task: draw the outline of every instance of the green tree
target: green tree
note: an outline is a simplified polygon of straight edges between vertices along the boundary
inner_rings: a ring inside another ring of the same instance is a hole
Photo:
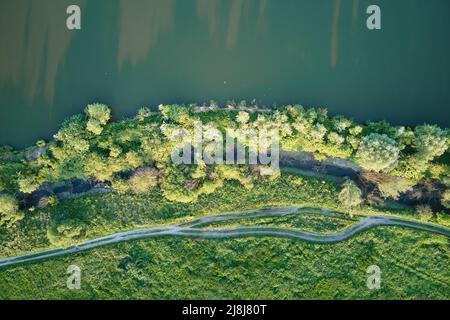
[[[84,154],[89,150],[90,146],[88,139],[87,141],[85,126],[86,128],[86,123],[82,115],[76,115],[71,117],[64,121],[62,126],[60,130],[54,135],[55,140],[60,143],[49,146],[50,150],[55,158],[61,161],[67,160],[72,161],[73,156],[78,155]]]
[[[88,105],[85,111],[88,117],[88,121],[86,127],[87,130],[95,135],[100,135],[103,130],[103,126],[107,124],[111,117],[111,112],[110,108],[105,105],[96,103],[97,104],[92,104]]]
[[[89,119],[93,119],[97,120],[100,124],[100,125],[104,125],[110,120],[111,116],[111,112],[110,108],[103,104],[95,103],[96,104],[92,104],[88,105],[85,111],[89,118]]]
[[[417,126],[415,130],[414,146],[418,151],[420,156],[426,159],[430,160],[438,156],[441,156],[447,150],[449,141],[448,137],[448,133],[437,126],[433,125],[424,125],[420,126]]]
[[[89,119],[89,120],[87,123],[86,128],[87,130],[95,135],[99,135],[102,133],[103,129],[103,128],[99,121],[95,119]]]
[[[359,206],[362,202],[362,193],[359,187],[351,180],[347,180],[342,184],[342,189],[338,196],[339,200],[345,207],[349,208],[353,208]]]
[[[132,175],[128,181],[129,187],[132,192],[139,194],[146,193],[156,186],[158,182],[158,177],[159,173],[157,169],[151,168],[142,168],[138,170]]]
[[[197,201],[198,193],[192,180],[187,177],[189,169],[187,166],[176,165],[172,165],[165,168],[164,173],[164,182],[162,185],[162,190],[165,198],[173,202],[189,203]]]
[[[217,166],[217,171],[220,178],[224,180],[234,180],[238,181],[247,189],[252,189],[254,186],[253,179],[249,172],[248,167],[244,166],[238,166],[222,164]]]
[[[151,111],[150,109],[146,107],[143,107],[139,109],[137,114],[135,118],[139,121],[143,121],[151,115]]]
[[[379,191],[380,189],[381,195],[385,198],[390,198],[397,199],[399,198],[401,193],[405,192],[411,189],[412,185],[409,181],[403,178],[391,177],[389,177],[389,178],[385,180],[380,182],[378,185]]]
[[[356,154],[356,160],[364,169],[378,172],[391,170],[396,166],[399,156],[400,151],[395,141],[384,134],[373,133],[363,137]]]
[[[416,213],[421,220],[428,221],[432,219],[433,217],[433,212],[430,206],[428,205],[418,205],[416,208]]]
[[[87,158],[85,164],[85,170],[88,176],[96,179],[100,181],[110,181],[115,172],[107,159],[103,157],[96,153],[91,153]]]
[[[248,122],[250,118],[249,113],[244,111],[240,111],[236,117],[236,121],[239,123],[243,124],[248,123]]]
[[[24,215],[19,211],[19,207],[17,199],[14,196],[6,194],[0,194],[0,215],[1,213],[0,221],[11,221],[9,220],[15,221],[21,219]]]
[[[450,209],[450,190],[447,190],[443,193],[442,198],[442,205],[448,209]]]
[[[164,120],[169,120],[181,125],[189,125],[193,123],[191,108],[189,106],[181,105],[161,105],[160,104],[159,109],[163,116]]]
[[[335,129],[340,133],[344,132],[344,131],[352,125],[352,122],[344,117],[342,116],[336,116],[331,120],[334,128]]]
[[[54,136],[55,140],[64,143],[70,144],[73,139],[78,139],[84,135],[85,131],[85,122],[82,115],[79,114],[74,116],[70,117],[64,121],[60,129]]]
[[[35,191],[39,188],[40,184],[37,181],[36,176],[35,176],[31,174],[19,174],[18,180],[17,181],[19,188],[20,191],[24,193],[29,194]]]

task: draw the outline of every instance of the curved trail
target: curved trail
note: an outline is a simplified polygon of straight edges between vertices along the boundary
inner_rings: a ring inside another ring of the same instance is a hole
[[[168,226],[144,228],[121,232],[101,237],[67,248],[56,248],[29,254],[0,259],[0,267],[13,266],[74,253],[116,243],[137,239],[166,236],[177,236],[210,239],[233,238],[240,237],[263,236],[283,237],[297,239],[319,243],[333,243],[343,241],[350,238],[356,234],[380,226],[396,226],[425,231],[450,237],[450,229],[432,224],[390,216],[365,216],[361,215],[362,219],[347,228],[334,233],[322,234],[291,228],[263,226],[249,226],[226,228],[199,228],[212,223],[236,220],[288,216],[306,214],[314,214],[332,217],[337,217],[337,213],[326,209],[299,207],[275,207],[239,212],[229,212],[201,217],[191,221]]]

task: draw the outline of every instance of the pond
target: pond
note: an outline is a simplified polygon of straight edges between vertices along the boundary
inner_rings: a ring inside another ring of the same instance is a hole
[[[382,30],[368,30],[366,9],[372,2],[361,0],[53,0],[0,0],[0,145],[8,144],[17,147],[25,147],[42,138],[49,139],[67,116],[81,112],[88,102],[102,102],[112,107],[116,118],[131,116],[142,106],[154,107],[161,103],[187,103],[214,100],[224,103],[229,99],[250,101],[254,99],[265,105],[299,103],[305,106],[327,107],[331,114],[342,114],[360,121],[385,119],[395,124],[413,125],[428,122],[450,127],[450,45],[448,40],[450,5],[449,0],[376,0],[381,12]],[[67,7],[73,3],[81,7],[81,30],[67,30]]]

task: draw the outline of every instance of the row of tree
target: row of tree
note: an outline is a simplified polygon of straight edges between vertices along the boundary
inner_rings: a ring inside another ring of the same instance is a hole
[[[257,179],[264,179],[260,174],[262,167],[245,165],[237,166],[195,164],[177,166],[171,163],[170,155],[175,143],[171,138],[175,129],[193,130],[194,123],[199,121],[224,132],[228,129],[240,129],[242,133],[254,129],[278,129],[282,149],[293,151],[310,151],[318,158],[337,157],[352,161],[369,171],[385,174],[395,178],[385,180],[379,189],[387,197],[394,197],[424,178],[434,178],[448,184],[450,179],[448,158],[442,157],[450,145],[449,132],[434,125],[424,125],[413,127],[392,126],[385,122],[372,122],[362,125],[341,116],[328,116],[326,109],[306,109],[299,105],[289,105],[270,112],[244,107],[239,110],[214,110],[207,112],[196,112],[195,105],[167,105],[159,107],[160,113],[154,113],[146,108],[141,108],[135,118],[110,123],[111,110],[103,104],[92,104],[85,109],[85,113],[68,118],[54,137],[54,141],[47,143],[48,150],[35,159],[25,159],[0,163],[0,212],[7,217],[20,216],[14,195],[18,193],[30,194],[46,183],[52,183],[75,179],[109,181],[117,192],[146,192],[152,188],[159,187],[165,196],[172,201],[190,202],[196,200],[200,195],[213,192],[227,180],[236,180],[250,190]],[[353,206],[359,201],[358,192],[350,182],[343,187],[342,202]],[[443,199],[443,203],[448,203],[448,191]]]

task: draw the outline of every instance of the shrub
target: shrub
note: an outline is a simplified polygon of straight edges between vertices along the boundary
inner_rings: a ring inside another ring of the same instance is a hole
[[[322,141],[324,137],[327,132],[327,130],[325,126],[321,124],[316,124],[312,129],[310,133],[310,136],[312,140],[317,143],[318,142],[322,142]]]
[[[371,133],[370,135],[363,137],[356,154],[356,159],[361,166],[365,169],[378,172],[383,171],[388,171],[394,168],[398,160],[400,151],[395,141],[384,134]]]
[[[103,130],[103,126],[110,120],[111,116],[111,110],[106,106],[102,104],[92,104],[88,105],[85,111],[88,117],[88,121],[86,127],[87,130],[95,135],[100,135]]]
[[[219,180],[215,180],[217,181],[206,181],[202,184],[198,190],[198,193],[201,194],[211,194],[223,185],[223,181]]]
[[[351,180],[347,180],[342,184],[342,189],[338,196],[339,200],[342,204],[343,205],[348,208],[351,208],[359,206],[362,202],[362,193],[358,186]]]
[[[138,194],[146,193],[156,186],[158,182],[158,177],[159,173],[157,169],[151,168],[140,168],[129,178],[128,183],[131,191]]]
[[[54,136],[55,140],[65,143],[71,144],[72,141],[79,138],[83,136],[85,132],[84,130],[85,122],[82,115],[75,115],[65,120],[62,125],[60,129]]]
[[[396,168],[390,173],[393,175],[403,177],[416,182],[423,178],[430,164],[424,159],[414,154],[409,156],[403,157],[399,162]]]
[[[443,154],[447,150],[448,146],[448,139],[447,132],[443,130],[437,126],[433,125],[424,125],[422,126],[417,126],[415,130],[415,138],[413,142],[414,146],[422,157],[428,159],[432,159]]]
[[[143,165],[143,160],[141,156],[136,152],[132,151],[126,153],[125,158],[127,164],[130,169],[135,169]]]
[[[135,118],[139,121],[143,121],[147,118],[150,117],[151,113],[150,109],[145,107],[139,109],[137,114]]]
[[[347,119],[342,116],[335,116],[332,120],[333,127],[340,133],[344,132],[344,131],[352,125],[351,121]]]
[[[115,158],[119,157],[120,154],[121,156],[122,150],[119,146],[113,145],[115,146],[111,146],[110,149],[109,156],[113,158]]]
[[[85,170],[88,176],[95,178],[100,181],[105,181],[110,180],[115,172],[111,168],[107,160],[102,157],[96,153],[92,153],[87,157],[85,166]]]
[[[100,125],[104,125],[110,120],[111,116],[111,112],[110,108],[105,105],[97,103],[96,104],[92,104],[88,105],[85,111],[89,118],[90,119],[94,119],[98,121]]]
[[[111,187],[112,185],[113,190],[119,194],[123,194],[127,193],[130,189],[129,182],[119,178],[113,178],[111,182]]]
[[[39,140],[36,142],[36,146],[40,148],[42,148],[46,146],[46,142],[43,140]]]
[[[381,194],[384,198],[392,198],[397,200],[399,198],[401,193],[405,192],[411,189],[411,184],[408,180],[401,178],[397,178],[392,177],[380,182],[378,185],[378,189],[380,190]]]
[[[19,187],[19,191],[24,193],[29,194],[35,191],[39,188],[40,184],[36,181],[36,177],[32,175],[25,175],[19,174],[19,176],[17,182]]]
[[[296,186],[300,186],[304,184],[304,179],[302,177],[298,176],[288,176],[288,180],[292,185]]]
[[[335,132],[332,132],[328,134],[327,138],[329,142],[336,145],[340,145],[344,143],[345,139],[344,137]]]
[[[0,157],[5,157],[12,156],[14,152],[14,149],[10,146],[0,146]]]
[[[432,219],[433,217],[433,212],[430,206],[428,205],[418,205],[416,208],[416,213],[420,220],[428,221]]]
[[[8,220],[12,220],[14,221],[19,219],[22,217],[20,212],[19,211],[18,201],[17,200],[14,196],[6,194],[0,194],[0,213],[2,216],[0,219],[1,221]]]
[[[236,180],[240,182],[244,187],[248,189],[252,189],[254,185],[251,177],[248,172],[248,167],[244,167],[229,165],[219,165],[218,168],[218,172],[220,177],[225,180]]]
[[[244,124],[248,122],[250,118],[249,114],[248,113],[244,111],[240,111],[238,115],[236,117],[236,121],[239,123]]]
[[[100,123],[97,119],[90,119],[87,123],[86,128],[87,130],[95,135],[99,135],[102,133],[103,129],[102,125]]]
[[[72,218],[68,218],[59,225],[56,228],[56,238],[63,238],[66,240],[77,240],[82,234],[84,230],[84,226],[82,221],[80,219]],[[51,238],[51,242],[55,241],[55,240]]]
[[[48,205],[53,206],[57,205],[59,204],[59,200],[56,195],[52,195],[48,197]]]
[[[450,209],[450,190],[447,190],[443,193],[442,198],[442,205],[448,209]]]
[[[185,126],[192,124],[193,120],[191,117],[191,108],[187,106],[181,105],[161,105],[160,104],[159,109],[163,116],[164,120],[169,120],[182,125],[187,125]]]

